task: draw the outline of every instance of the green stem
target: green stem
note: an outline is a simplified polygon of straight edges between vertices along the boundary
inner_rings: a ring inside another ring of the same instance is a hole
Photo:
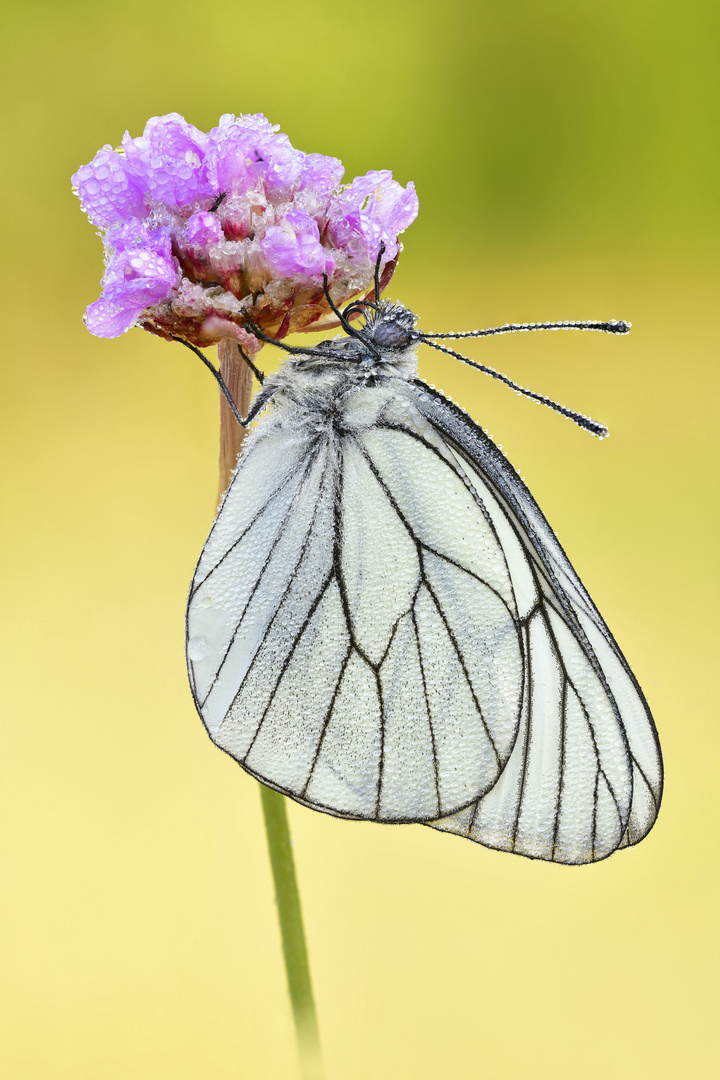
[[[285,797],[261,784],[260,788],[270,859],[273,873],[287,979],[297,1035],[302,1080],[324,1080],[320,1050],[318,1025],[311,983],[306,943],[287,815]]]

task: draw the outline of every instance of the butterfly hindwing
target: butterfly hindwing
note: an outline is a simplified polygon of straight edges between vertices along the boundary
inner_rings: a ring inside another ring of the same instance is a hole
[[[625,659],[528,490],[496,446],[468,416],[434,390],[417,381],[405,383],[406,394],[445,440],[493,519],[502,540],[518,598],[526,672],[521,725],[513,752],[496,786],[466,810],[432,823],[435,827],[463,835],[489,846],[557,862],[578,863],[600,860],[619,847],[639,842],[655,821],[662,793],[662,763],[654,725],[646,701]]]

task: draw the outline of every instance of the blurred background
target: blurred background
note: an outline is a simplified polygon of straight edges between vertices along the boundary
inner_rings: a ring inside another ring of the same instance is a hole
[[[3,326],[3,723],[0,790],[0,1072],[17,1080],[295,1080],[297,1068],[257,786],[206,738],[186,687],[182,618],[188,582],[213,515],[217,478],[217,392],[207,372],[184,350],[137,331],[111,342],[90,338],[80,316],[99,291],[101,246],[70,190],[70,175],[102,145],[140,134],[148,116],[176,110],[207,131],[223,112],[264,112],[299,148],[342,157],[349,178],[376,167],[417,183],[421,209],[389,293],[420,312],[425,330],[464,329],[510,321],[616,317],[634,322],[629,339],[553,334],[497,339],[472,346],[472,354],[518,380],[610,425],[604,443],[449,358],[426,355],[421,369],[491,432],[526,479],[628,656],[656,714],[668,767],[665,803],[656,828],[640,846],[593,867],[562,868],[514,858],[424,828],[365,826],[290,807],[329,1080],[717,1078],[718,1074],[717,396],[719,6],[704,0],[443,0],[367,0],[361,5],[126,0],[122,3],[29,1],[4,7],[1,64],[5,162],[0,179]]]

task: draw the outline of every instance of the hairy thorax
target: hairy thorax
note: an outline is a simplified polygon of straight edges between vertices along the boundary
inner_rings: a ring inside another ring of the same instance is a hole
[[[299,433],[319,435],[361,430],[376,424],[382,415],[391,414],[397,423],[407,411],[409,403],[394,388],[398,381],[404,382],[413,378],[417,371],[417,346],[413,344],[403,351],[378,350],[379,355],[369,350],[362,342],[344,337],[324,343],[322,356],[297,354],[266,382],[263,393],[272,398],[271,424],[294,429]]]

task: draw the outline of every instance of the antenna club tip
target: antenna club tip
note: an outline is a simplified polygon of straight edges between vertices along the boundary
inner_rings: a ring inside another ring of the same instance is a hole
[[[609,320],[606,324],[606,328],[607,332],[620,335],[625,335],[629,333],[632,325],[630,322],[622,320]]]

